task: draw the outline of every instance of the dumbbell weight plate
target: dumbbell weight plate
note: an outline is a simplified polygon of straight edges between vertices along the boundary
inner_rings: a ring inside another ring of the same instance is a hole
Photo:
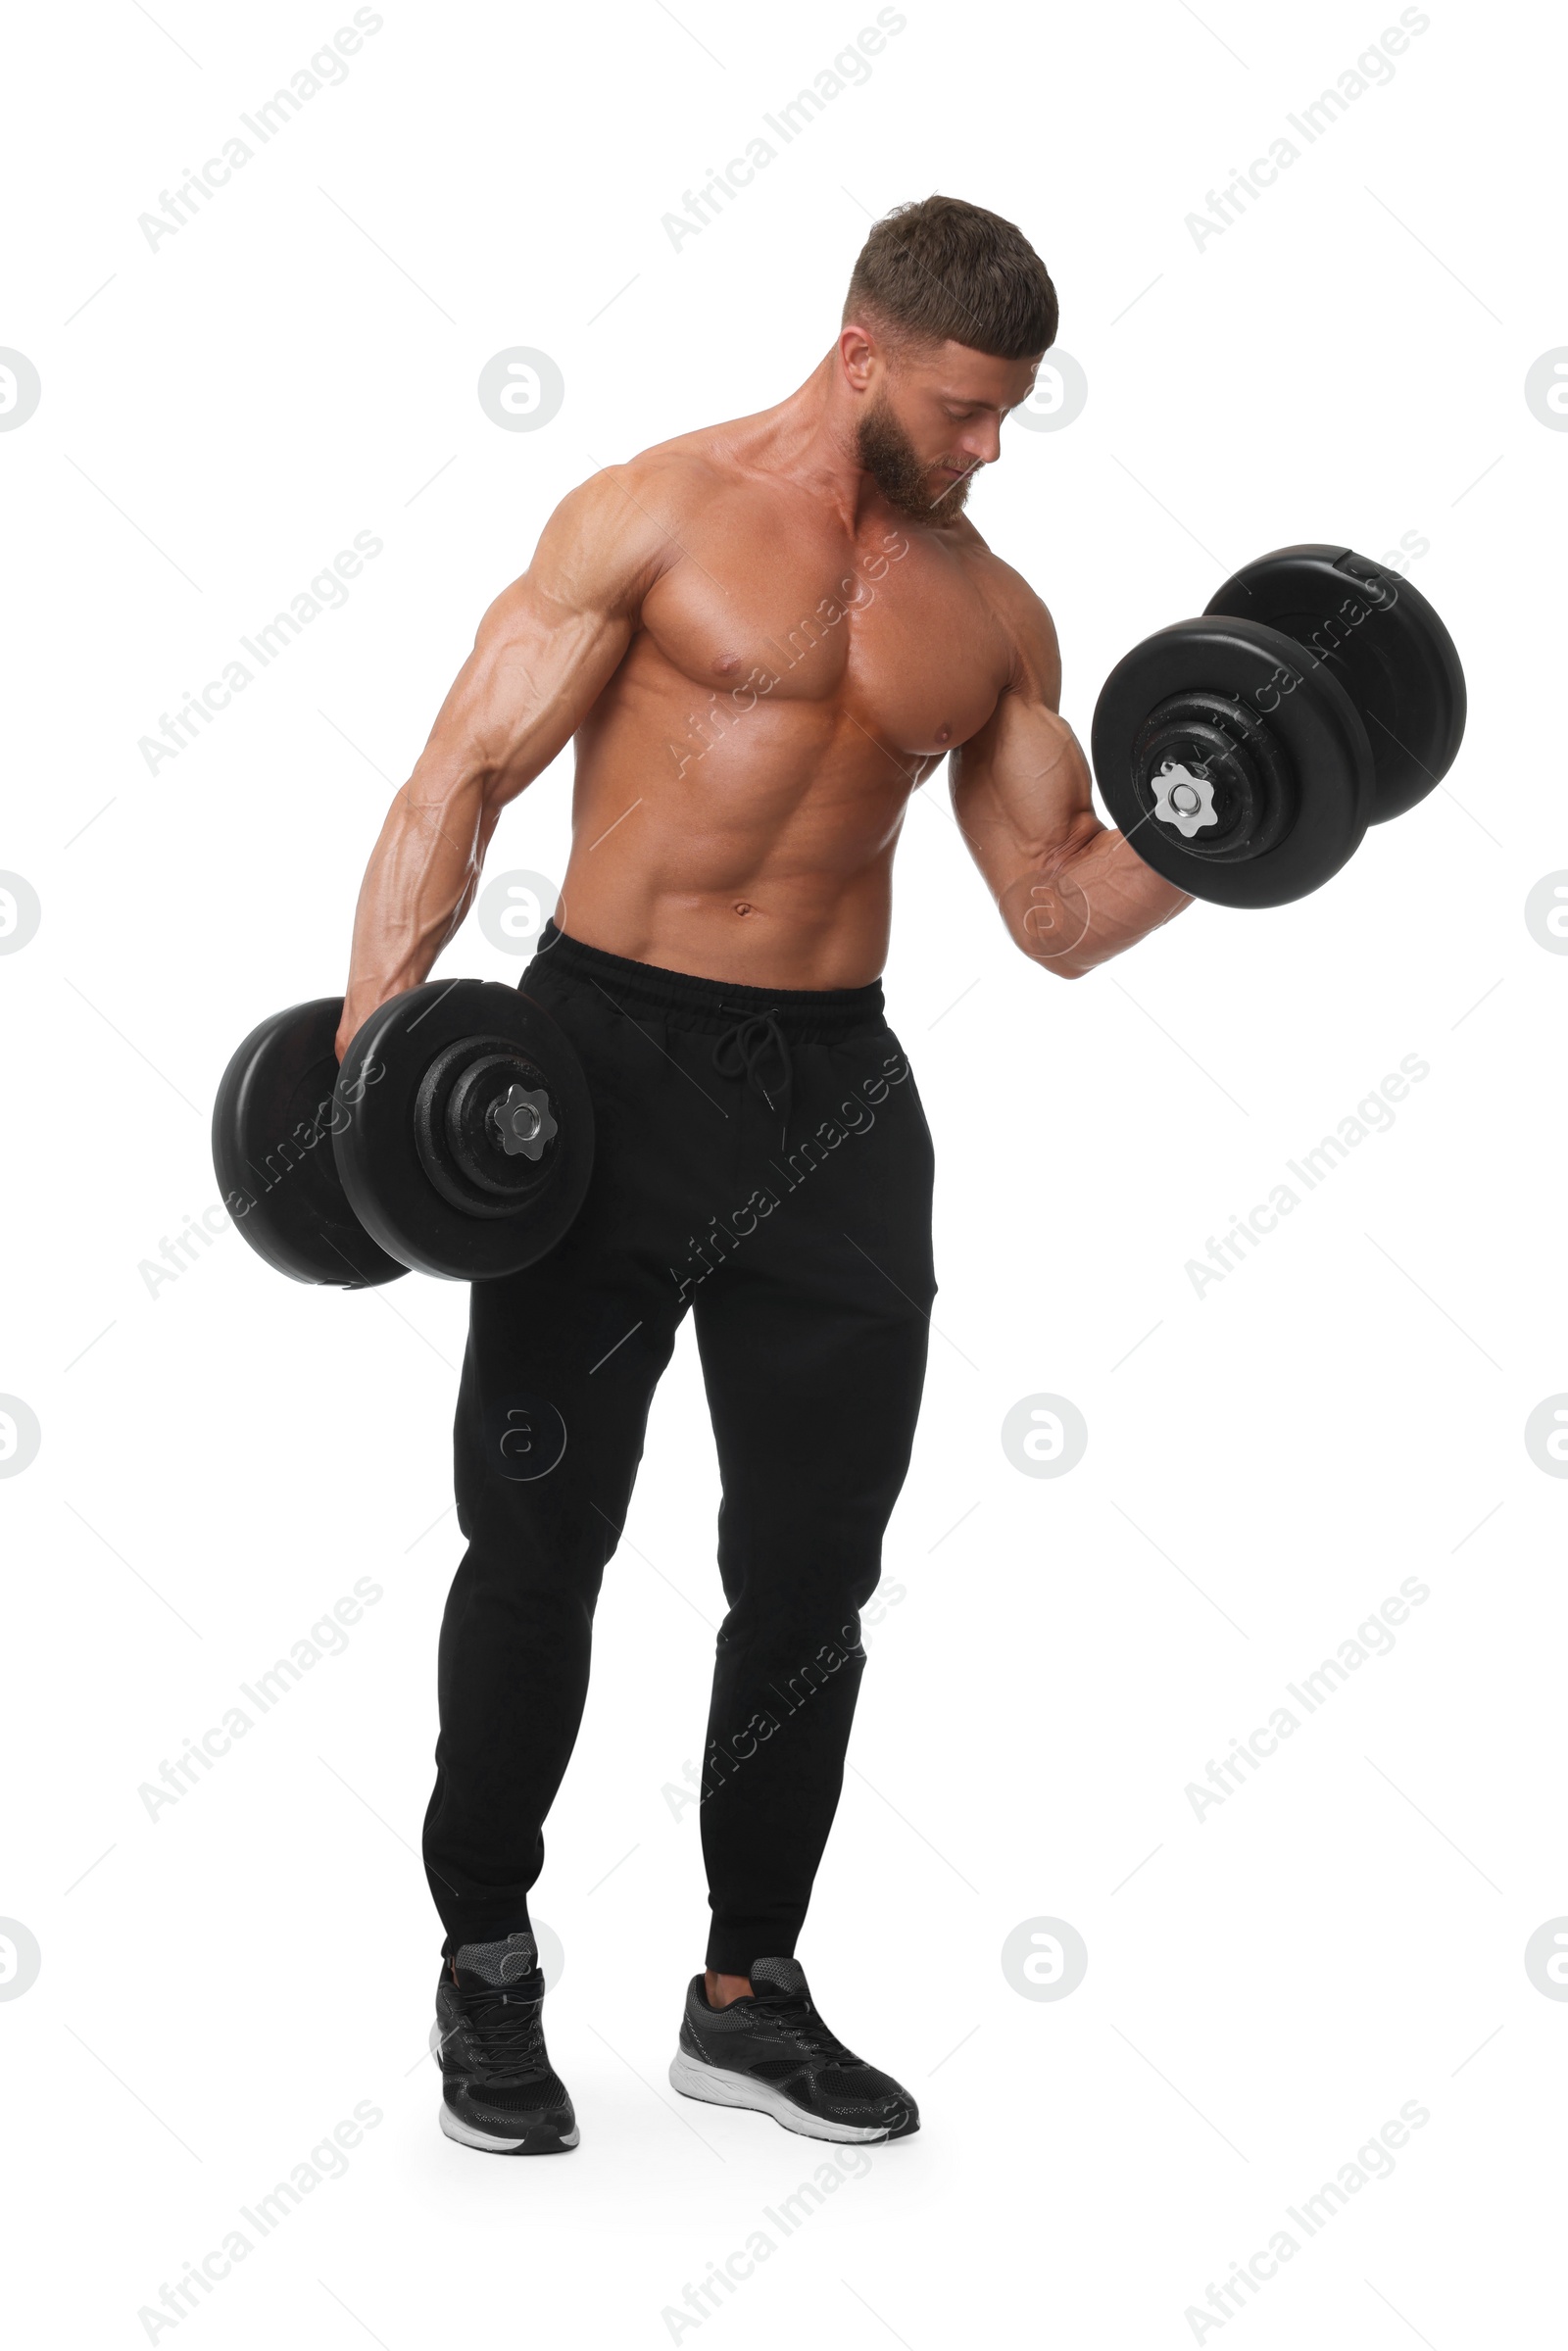
[[[1372,758],[1364,727],[1344,686],[1284,632],[1242,619],[1206,617],[1177,622],[1137,645],[1112,670],[1099,697],[1090,733],[1095,773],[1112,819],[1147,863],[1185,891],[1215,904],[1257,908],[1290,903],[1318,888],[1346,863],[1363,839],[1372,788]]]
[[[1338,545],[1302,544],[1267,554],[1232,576],[1209,602],[1205,612],[1252,620],[1290,635],[1343,684],[1361,712],[1371,744],[1375,774],[1368,822],[1383,822],[1413,808],[1442,779],[1458,752],[1466,723],[1466,684],[1456,647],[1434,608],[1407,580]]]
[[[335,1097],[344,1110],[333,1142],[344,1192],[368,1230],[383,1248],[418,1271],[461,1282],[489,1279],[520,1271],[557,1246],[580,1208],[592,1167],[594,1128],[589,1091],[573,1047],[542,1004],[497,982],[430,982],[390,1000],[368,1018],[345,1053]]]
[[[301,1282],[360,1289],[386,1284],[409,1269],[372,1240],[350,1206],[337,1169],[331,1134],[338,1065],[333,1046],[344,1004],[340,996],[295,1005],[261,1023],[244,1039],[225,1068],[216,1099],[212,1131],[214,1162],[223,1201],[243,1238],[273,1268]]]

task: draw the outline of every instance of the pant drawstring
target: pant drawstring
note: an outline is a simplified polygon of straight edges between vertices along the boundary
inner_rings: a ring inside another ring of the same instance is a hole
[[[756,1089],[770,1108],[781,1111],[781,1148],[786,1145],[794,1079],[793,1062],[787,1039],[775,1015],[770,1011],[745,1015],[719,1036],[713,1048],[712,1066],[723,1077],[742,1077]],[[778,1102],[762,1079],[761,1064],[770,1052],[775,1056],[779,1073],[775,1081]]]

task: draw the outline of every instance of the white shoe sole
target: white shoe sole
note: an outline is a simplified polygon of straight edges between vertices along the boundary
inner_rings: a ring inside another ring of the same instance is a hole
[[[472,2148],[506,2154],[516,2152],[524,2144],[522,2136],[505,2137],[485,2133],[464,2123],[444,2103],[439,2111],[440,2128],[447,2136],[457,2142]],[[573,2148],[579,2143],[580,2131],[575,2125],[570,2131],[560,2136],[558,2143],[562,2148]]]
[[[679,2093],[703,2102],[762,2113],[797,2134],[843,2143],[882,2142],[892,2134],[885,2126],[856,2127],[808,2115],[773,2086],[747,2076],[731,2073],[693,2059],[679,2046],[669,2069],[669,2082]]]

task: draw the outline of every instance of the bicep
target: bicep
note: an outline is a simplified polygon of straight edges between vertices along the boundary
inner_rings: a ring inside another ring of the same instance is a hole
[[[1004,886],[1018,873],[1071,853],[1101,828],[1094,814],[1088,763],[1072,730],[1059,715],[1060,667],[1054,631],[1037,599],[1035,621],[1008,682],[984,727],[953,756],[951,784],[955,813],[978,864],[996,889]]]

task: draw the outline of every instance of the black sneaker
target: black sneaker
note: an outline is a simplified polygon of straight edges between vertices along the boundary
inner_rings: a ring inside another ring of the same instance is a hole
[[[466,2145],[506,2155],[549,2154],[576,2147],[579,2135],[569,2095],[550,2065],[540,2015],[545,1986],[532,1935],[516,1932],[502,1940],[465,1945],[442,1967],[430,2045],[445,2078],[440,2124],[446,2135]]]
[[[708,2004],[703,1975],[693,1978],[669,2078],[675,2089],[697,2100],[764,2112],[791,2131],[834,2141],[877,2141],[909,2135],[920,2128],[916,2101],[896,2082],[856,2056],[829,2031],[816,2011],[802,1968],[792,1956],[757,1960],[749,1971],[754,1993],[715,2010]]]

